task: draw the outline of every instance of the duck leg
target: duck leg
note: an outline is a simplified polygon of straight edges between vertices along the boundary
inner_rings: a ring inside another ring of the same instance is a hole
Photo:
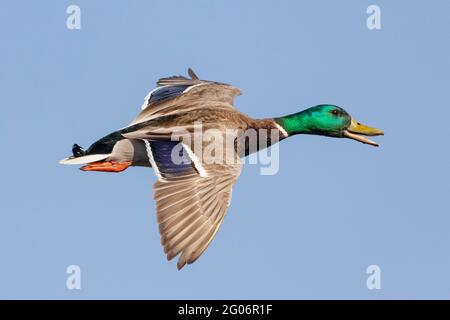
[[[81,167],[80,170],[85,171],[90,171],[109,172],[121,172],[128,168],[131,164],[133,162],[129,161],[122,162],[112,161],[104,161],[100,162],[97,162]]]

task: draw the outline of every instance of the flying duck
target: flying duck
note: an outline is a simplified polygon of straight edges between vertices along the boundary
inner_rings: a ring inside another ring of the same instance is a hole
[[[84,171],[120,172],[132,166],[152,167],[157,177],[153,192],[162,245],[168,261],[179,255],[177,265],[178,269],[197,260],[207,248],[221,225],[231,201],[232,187],[240,174],[242,166],[242,158],[291,136],[299,134],[308,134],[351,139],[373,146],[379,145],[365,136],[383,135],[383,131],[361,124],[350,116],[343,108],[329,104],[317,105],[294,114],[268,119],[254,119],[234,108],[234,98],[241,94],[240,89],[224,83],[199,79],[192,69],[188,69],[189,78],[182,76],[175,76],[158,79],[156,88],[145,97],[142,110],[128,126],[109,134],[98,140],[85,150],[77,144],[73,144],[71,156],[60,161],[61,164],[83,165],[80,169]],[[195,145],[196,127],[200,127],[200,133],[213,130],[215,136],[232,143],[224,144],[224,148],[205,155],[203,151],[207,149],[212,139],[202,138],[199,147]],[[251,144],[247,132],[256,132],[256,143]]]

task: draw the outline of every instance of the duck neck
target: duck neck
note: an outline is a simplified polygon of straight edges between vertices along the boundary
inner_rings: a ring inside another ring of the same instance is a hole
[[[274,121],[285,130],[288,136],[299,134],[308,134],[312,133],[309,127],[309,121],[310,117],[309,113],[305,111],[300,112],[296,113],[276,118],[274,118]]]
[[[288,135],[287,131],[277,122],[272,118],[268,119],[262,119],[254,120],[252,127],[254,129],[258,132],[259,137],[267,136],[268,146],[286,138]]]
[[[273,119],[253,119],[247,118],[248,126],[235,140],[235,148],[241,157],[254,153],[263,149],[267,148],[285,138],[288,136],[287,132]]]

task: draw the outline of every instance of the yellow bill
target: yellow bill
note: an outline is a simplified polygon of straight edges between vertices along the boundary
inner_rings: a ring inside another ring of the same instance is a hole
[[[352,119],[351,122],[350,126],[345,130],[344,131],[344,135],[345,137],[359,141],[363,143],[378,147],[379,145],[375,142],[363,136],[371,136],[384,135],[384,132],[382,130],[372,127],[364,125],[360,123],[354,119]]]

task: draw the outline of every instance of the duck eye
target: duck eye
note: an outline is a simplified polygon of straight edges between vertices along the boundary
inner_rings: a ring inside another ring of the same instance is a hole
[[[334,109],[330,112],[334,115],[338,115],[338,110],[336,109]]]

